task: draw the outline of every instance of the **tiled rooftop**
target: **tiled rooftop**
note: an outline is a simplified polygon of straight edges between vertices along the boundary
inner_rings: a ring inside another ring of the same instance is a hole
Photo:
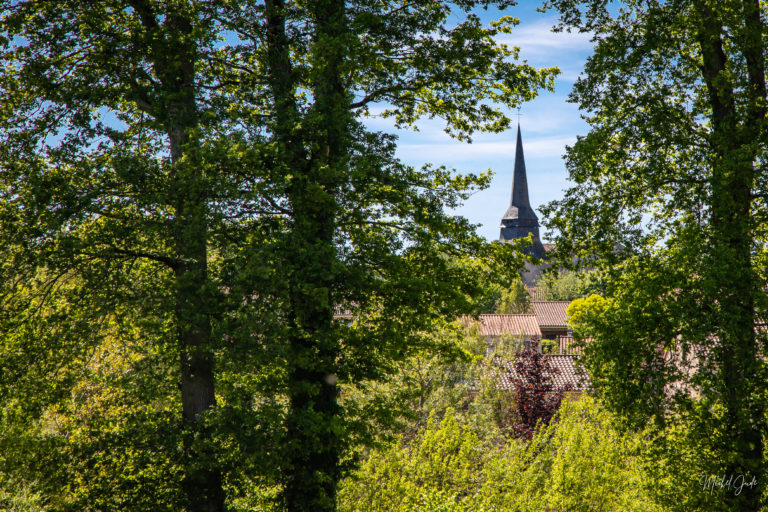
[[[567,328],[567,317],[566,310],[571,301],[532,301],[531,305],[540,327],[550,327]]]
[[[535,315],[531,314],[479,314],[480,331],[479,334],[483,336],[522,335],[528,337],[536,336],[540,338],[542,334]],[[464,317],[465,323],[470,323],[473,319],[470,317]]]
[[[583,372],[578,364],[578,355],[566,355],[546,354],[542,357],[546,357],[551,367],[557,370],[552,376],[554,385],[556,389],[562,389],[568,385],[572,391],[584,391],[590,389],[590,381],[588,376]],[[515,376],[514,364],[510,361],[503,364],[507,371],[502,373],[501,380],[499,384],[501,389],[509,390],[513,389],[512,380]]]
[[[583,347],[579,345],[581,345],[592,342],[594,338],[585,338],[576,343],[580,346],[574,346],[574,340],[573,336],[569,335],[565,336],[562,335],[558,337],[559,350],[561,354],[583,354]]]

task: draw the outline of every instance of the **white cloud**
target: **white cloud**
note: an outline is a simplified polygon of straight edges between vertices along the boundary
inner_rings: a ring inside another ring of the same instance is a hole
[[[522,106],[522,117],[520,121],[522,126],[524,141],[532,134],[545,134],[551,136],[574,133],[574,129],[581,128],[581,122],[578,116],[578,109],[575,104],[565,103],[565,99],[570,87],[561,83],[555,96],[546,91],[542,91],[537,99]],[[397,133],[400,137],[400,144],[407,144],[415,140],[424,143],[438,143],[453,144],[461,146],[466,145],[453,139],[444,131],[445,120],[424,118],[418,122],[419,131],[405,130],[395,130],[392,118],[370,117],[365,120],[366,126],[372,130],[378,130],[390,133]],[[513,122],[510,130],[503,135],[492,133],[476,132],[472,137],[475,145],[486,142],[498,141],[499,137],[514,138],[517,118],[517,112],[508,109],[504,109]],[[560,99],[558,103],[553,102],[553,99]]]
[[[519,46],[521,51],[521,57],[526,58],[526,55],[546,56],[553,57],[553,51],[563,51],[570,52],[575,51],[582,52],[590,50],[594,44],[591,42],[592,34],[575,32],[552,32],[552,22],[539,21],[541,22],[522,24],[513,28],[511,33],[499,36],[497,40],[510,46]]]
[[[437,164],[452,162],[471,162],[488,167],[501,159],[510,161],[514,158],[515,150],[515,142],[511,137],[507,140],[501,141],[477,142],[470,144],[464,144],[456,142],[436,143],[424,143],[416,144],[402,143],[398,145],[398,156],[405,161],[414,165],[424,162],[429,162]],[[575,136],[554,136],[528,139],[524,140],[523,145],[526,159],[558,158],[564,153],[566,145],[572,145],[575,141]]]

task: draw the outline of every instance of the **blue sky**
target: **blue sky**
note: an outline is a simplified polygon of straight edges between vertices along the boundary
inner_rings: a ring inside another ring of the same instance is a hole
[[[566,145],[572,144],[577,136],[587,133],[587,125],[581,118],[577,106],[566,102],[567,96],[593,47],[586,34],[551,33],[551,27],[556,23],[556,15],[550,12],[543,14],[535,11],[540,2],[533,0],[521,0],[520,5],[508,9],[504,14],[520,18],[520,24],[508,35],[504,35],[503,42],[520,48],[520,58],[537,67],[558,66],[562,73],[557,79],[555,93],[541,92],[538,98],[522,106],[521,126],[531,204],[536,209],[543,204],[562,197],[562,192],[568,186],[566,169],[562,157]],[[398,156],[407,164],[419,166],[427,162],[454,168],[461,172],[482,172],[490,168],[495,173],[490,187],[474,195],[456,213],[468,218],[473,224],[482,224],[478,232],[490,240],[498,239],[500,219],[509,204],[515,148],[516,123],[509,131],[499,134],[475,134],[472,144],[456,141],[443,132],[443,123],[439,120],[427,120],[419,124],[419,132],[395,130],[389,120],[373,119],[367,123],[370,127],[399,135]],[[491,15],[483,15],[483,19],[491,19]]]

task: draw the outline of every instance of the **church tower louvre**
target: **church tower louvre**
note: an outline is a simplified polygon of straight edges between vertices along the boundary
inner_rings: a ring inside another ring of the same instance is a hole
[[[533,245],[526,248],[526,254],[539,258],[545,258],[545,250],[540,240],[538,219],[530,204],[529,198],[525,162],[520,127],[518,123],[515,160],[510,204],[501,221],[499,241],[506,242],[526,237],[531,233],[533,241]]]

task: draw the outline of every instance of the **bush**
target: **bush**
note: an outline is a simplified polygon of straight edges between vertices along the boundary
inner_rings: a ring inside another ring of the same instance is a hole
[[[501,511],[539,512],[543,510],[655,512],[662,509],[652,501],[649,491],[651,483],[637,454],[643,443],[639,435],[621,432],[614,424],[614,419],[591,397],[584,396],[579,399],[566,401],[552,422],[538,431],[529,444],[516,440],[482,439],[451,409],[440,422],[431,417],[427,427],[409,444],[399,442],[372,453],[359,470],[344,482],[339,493],[339,511],[344,512],[405,512],[428,511],[464,512]]]
[[[339,493],[339,508],[341,512],[363,510],[370,512],[401,512],[422,510],[468,511],[473,509],[484,465],[484,459],[493,451],[488,449],[466,424],[462,424],[454,411],[450,408],[440,422],[432,415],[425,430],[409,445],[397,443],[382,451],[376,452],[367,460],[356,474],[345,482]]]
[[[563,404],[554,422],[537,432],[525,453],[526,461],[521,465],[526,468],[520,477],[522,489],[527,496],[527,507],[520,510],[617,511],[661,511],[660,507],[653,503],[649,491],[652,486],[637,454],[642,445],[642,439],[639,435],[623,433],[615,426],[613,417],[592,398],[585,396],[577,400],[567,400]]]

